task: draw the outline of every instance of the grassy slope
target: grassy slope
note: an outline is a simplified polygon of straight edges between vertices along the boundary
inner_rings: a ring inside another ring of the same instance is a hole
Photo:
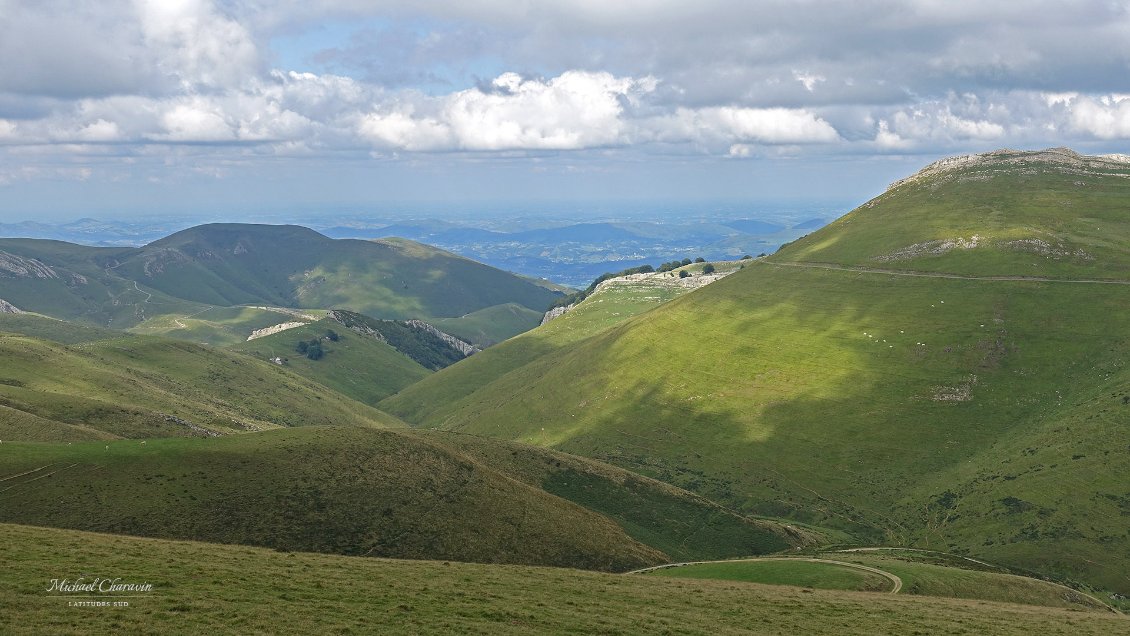
[[[905,552],[897,554],[857,553],[816,553],[817,558],[858,564],[878,569],[898,576],[902,581],[901,594],[983,600],[1107,612],[1109,608],[1077,592],[1043,580],[1004,573],[963,560],[943,559]],[[646,575],[682,578],[699,578],[811,587],[822,589],[845,589],[888,591],[891,587],[890,581],[878,575],[834,564],[793,559],[726,561],[688,565],[649,571]]]
[[[339,392],[363,403],[372,405],[391,394],[429,375],[430,371],[387,344],[351,331],[332,320],[324,319],[320,321],[235,345],[231,349],[265,360],[275,356],[286,357],[288,370]],[[324,357],[318,360],[311,360],[296,352],[295,347],[299,341],[321,338],[331,329],[338,334],[338,341],[323,340]]]
[[[661,478],[751,512],[835,525],[862,538],[966,551],[1001,562],[1130,592],[1130,540],[1124,521],[1130,495],[1119,476],[1130,470],[1130,447],[1119,441],[1130,385],[1123,334],[1130,333],[1130,300],[1123,286],[920,278],[809,269],[762,263],[604,331],[591,330],[562,345],[553,324],[447,369],[381,404],[414,423],[524,440],[606,460]],[[934,232],[917,231],[912,201],[888,197],[854,213],[850,226],[903,213],[911,217],[891,244],[852,247],[871,239],[871,233],[836,238],[834,225],[782,250],[774,260],[832,260],[831,249],[869,255],[934,238]],[[1035,200],[1047,198],[1028,178],[1000,174],[991,181],[948,182],[930,195],[942,201],[965,200],[950,211],[973,210],[987,183],[1001,193],[1036,188]],[[1125,209],[1130,183],[1112,181],[1090,209],[1086,213],[1103,219]],[[954,252],[952,257],[1000,255],[995,269],[979,264],[977,274],[1012,275],[1016,260],[1009,247]],[[1079,190],[1051,177],[1042,183],[1068,203]],[[1057,208],[1069,227],[1081,207],[1072,203]],[[1087,243],[1084,248],[1113,261],[1119,253]],[[1101,262],[1095,276],[1120,272],[1118,262]],[[1062,262],[1044,273],[1080,274]],[[1026,218],[1020,209],[1001,213],[1015,224]]]
[[[232,224],[213,224],[185,230],[150,244],[124,262],[123,272],[171,295],[211,304],[224,305],[264,303],[311,308],[343,308],[382,318],[420,318],[457,316],[509,301],[538,309],[552,301],[556,294],[515,276],[438,249],[403,240],[366,241],[329,239],[311,230],[294,226],[259,226]]]
[[[648,576],[739,581],[776,585],[788,585],[833,590],[850,590],[882,592],[892,589],[892,582],[878,574],[834,564],[790,559],[786,560],[774,560],[708,563],[653,570]]]
[[[94,327],[56,319],[34,314],[0,314],[0,332],[19,334],[68,345],[122,337],[119,331]]]
[[[90,440],[117,439],[117,435],[81,424],[70,424],[42,417],[8,406],[0,404],[0,439],[13,440],[34,440],[54,442],[64,442]]]
[[[914,180],[892,189],[820,230],[783,248],[769,260],[809,261],[964,274],[1042,276],[1065,278],[1130,278],[1130,248],[1125,238],[1130,236],[1130,220],[1125,213],[1130,183],[1125,176],[1130,166],[1089,161],[1083,166],[1050,164],[1047,154],[1000,151],[982,165],[970,164]],[[970,239],[974,234],[981,238],[979,248],[887,261],[876,260],[915,243],[958,238]],[[1052,253],[1041,253],[1031,245],[1007,245],[1014,241],[1038,239],[1056,248]]]
[[[665,552],[670,560],[725,558],[774,552],[798,546],[827,543],[827,538],[806,529],[746,518],[686,491],[606,464],[546,449],[492,439],[440,431],[416,431],[429,439],[438,440],[486,464],[505,471],[515,478],[600,513],[612,519],[635,539]]]
[[[441,330],[480,347],[487,347],[503,341],[510,337],[531,330],[539,325],[544,313],[513,303],[508,303],[483,309],[455,318],[443,318],[433,319],[428,321]]]
[[[0,520],[83,529],[354,554],[559,565],[583,568],[620,570],[677,559],[729,557],[770,552],[819,541],[813,533],[746,519],[691,494],[598,462],[522,445],[441,432],[313,427],[207,439],[176,439],[59,445],[6,441],[0,449]]]
[[[150,536],[251,544],[284,549],[373,556],[552,565],[617,571],[665,561],[664,555],[629,538],[617,525],[600,515],[517,480],[449,446],[420,435],[353,427],[312,427],[215,438],[75,443],[70,445],[5,442],[0,450],[0,516],[4,521]]]
[[[341,303],[341,294],[328,294],[328,286],[320,284],[299,291],[303,306],[346,308],[379,318],[431,318],[459,316],[490,307],[513,302],[539,312],[558,297],[557,293],[513,275],[439,249],[402,239],[384,239],[376,241],[355,241],[334,251],[324,270],[339,285],[346,285],[359,300]],[[372,268],[366,265],[372,254],[382,254],[381,263],[388,262],[387,272],[370,273]],[[388,285],[392,295],[369,298],[375,286],[382,283]],[[409,297],[413,303],[405,305],[398,297]]]
[[[0,524],[0,607],[0,631],[11,634],[116,632],[191,633],[240,631],[246,633],[343,633],[347,632],[523,634],[572,631],[577,633],[810,634],[945,633],[1087,635],[1126,633],[1130,627],[1125,617],[1007,604],[732,583],[615,575],[557,569],[357,558],[303,553],[282,553],[256,548],[124,537]],[[53,578],[74,578],[84,575],[153,583],[152,598],[129,599],[129,608],[68,608],[65,599],[48,597],[43,591]]]
[[[71,438],[76,426],[122,437],[142,437],[194,435],[200,432],[168,418],[175,417],[203,428],[227,432],[286,426],[345,424],[364,426],[398,426],[396,419],[354,401],[277,366],[224,351],[176,341],[136,336],[127,336],[68,346],[20,335],[0,334],[0,404],[36,417],[35,422],[14,414],[0,420],[5,429],[0,439],[57,439],[64,429]],[[40,426],[46,420],[60,423],[59,429]]]
[[[569,294],[577,291],[576,289],[544,279],[520,274],[518,274],[519,277],[532,283],[550,290],[556,292],[563,294]]]
[[[70,320],[124,329],[139,326],[143,330],[217,344],[231,342],[231,332],[260,328],[263,316],[229,308],[238,305],[269,305],[318,309],[345,308],[385,319],[457,317],[510,302],[539,313],[560,294],[514,275],[438,249],[399,239],[377,241],[333,240],[302,227],[231,224],[212,224],[184,230],[142,248],[94,248],[53,241],[25,239],[0,239],[0,260],[8,253],[26,259],[35,259],[55,270],[56,278],[0,274],[0,296],[22,309]],[[519,333],[530,321],[510,320],[510,332],[501,323],[493,325],[491,336],[500,339]],[[144,325],[147,318],[156,318],[154,325]]]
[[[907,554],[841,553],[827,553],[820,557],[856,563],[877,568],[899,576],[904,581],[901,593],[914,595],[935,596],[1070,608],[1103,609],[1091,599],[1054,584],[1037,579],[993,571],[978,570],[933,562],[918,555]],[[967,561],[963,566],[976,566]]]
[[[129,248],[96,248],[55,241],[32,239],[0,239],[0,250],[27,259],[35,259],[52,268],[57,276],[53,278],[26,277],[13,276],[6,272],[0,276],[0,296],[23,310],[94,325],[126,328],[143,321],[150,316],[167,313],[190,314],[205,307],[200,304],[173,297],[148,287],[143,278],[136,287],[134,282],[123,277],[116,269],[122,260],[134,252]]]
[[[386,400],[381,407],[401,414],[412,422],[439,421],[458,399],[465,398],[482,386],[533,361],[616,326],[631,317],[650,310],[685,293],[685,289],[659,285],[608,287],[594,294],[570,311],[535,331],[528,332],[476,354],[475,363],[453,365]]]
[[[189,313],[174,313],[148,316],[147,320],[131,328],[130,332],[139,334],[164,336],[217,346],[228,346],[246,342],[249,335],[256,330],[299,319],[285,313],[242,306],[223,307],[206,306]],[[315,316],[325,313],[314,310],[302,310],[306,314]]]

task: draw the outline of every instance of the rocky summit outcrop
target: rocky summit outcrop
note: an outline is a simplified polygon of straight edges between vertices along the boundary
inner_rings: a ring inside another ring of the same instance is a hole
[[[577,302],[569,305],[553,307],[544,314],[542,319],[539,325],[544,325],[553,320],[563,315],[577,306]]]
[[[247,339],[249,341],[267,336],[287,330],[304,326],[309,323],[292,321],[271,326],[253,331]]]
[[[1026,151],[1003,149],[990,152],[949,157],[930,164],[913,175],[894,182],[887,188],[888,192],[902,186],[929,180],[933,182],[939,181],[930,177],[937,177],[944,181],[952,179],[990,179],[994,171],[1007,171],[1034,174],[1044,168],[1081,175],[1104,175],[1130,178],[1130,155],[1122,154],[1094,155],[1083,155],[1067,148],[1052,148],[1038,151]]]
[[[612,288],[632,287],[647,288],[679,288],[685,290],[692,290],[712,283],[734,272],[734,268],[709,274],[695,274],[685,277],[680,277],[674,272],[650,272],[631,274],[611,278],[599,283],[588,297],[592,297]],[[540,325],[544,325],[577,307],[580,303],[576,302],[570,305],[551,308],[544,314]]]
[[[680,277],[674,272],[658,272],[633,274],[612,278],[600,283],[594,291],[594,295],[606,289],[617,287],[638,285],[676,287],[687,289],[696,289],[714,282],[734,272],[734,270],[705,274],[695,274],[685,277]]]
[[[6,275],[19,278],[30,278],[51,279],[58,278],[57,273],[49,266],[34,258],[28,258],[0,250],[0,275]]]
[[[441,331],[432,325],[420,320],[388,320],[376,319],[346,310],[333,310],[328,313],[329,318],[356,333],[384,342],[428,369],[437,370],[463,359],[481,350],[480,349],[456,337]]]
[[[0,314],[17,314],[24,313],[19,309],[5,300],[0,299]]]
[[[430,324],[420,320],[413,319],[405,321],[405,324],[414,328],[428,333],[445,342],[453,348],[461,352],[465,356],[469,356],[482,350],[473,345],[442,331]]]

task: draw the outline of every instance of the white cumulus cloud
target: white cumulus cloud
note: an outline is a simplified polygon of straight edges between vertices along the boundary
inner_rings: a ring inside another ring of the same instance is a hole
[[[655,85],[650,79],[617,78],[610,74],[569,71],[547,81],[524,80],[512,72],[495,79],[494,86],[505,90],[493,93],[485,93],[476,89],[458,92],[447,99],[443,110],[445,118],[461,148],[474,150],[551,149],[564,150],[624,143],[624,101],[653,90]]]
[[[0,141],[16,139],[16,123],[4,119],[0,119]]]
[[[987,119],[964,116],[953,113],[949,105],[932,103],[921,105],[915,108],[895,112],[889,120],[881,120],[875,142],[882,147],[893,148],[906,147],[916,142],[940,142],[947,143],[957,141],[990,141],[1002,138],[1007,133],[1004,125]]]
[[[232,126],[227,122],[222,111],[215,105],[198,98],[185,103],[176,104],[162,116],[161,120],[164,131],[155,138],[178,142],[208,142],[231,141],[236,139]]]
[[[451,149],[453,140],[450,128],[447,124],[430,117],[413,117],[411,113],[401,112],[369,113],[362,118],[359,127],[360,134],[378,147],[416,151]]]
[[[799,144],[835,142],[840,136],[831,124],[806,109],[770,108],[746,108],[726,106],[694,109],[678,108],[674,115],[660,118],[654,122],[660,139],[671,141],[687,140],[707,143],[716,141],[728,143]]]
[[[471,88],[436,98],[417,97],[409,103],[391,103],[361,117],[359,133],[379,146],[408,150],[457,150],[480,151],[529,150],[571,150],[629,143],[629,122],[625,109],[656,88],[653,78],[624,78],[601,72],[568,71],[548,80],[526,79],[515,73],[505,73],[494,79],[489,90]]]
[[[1130,80],[1123,63],[1130,54],[1130,11],[1108,1],[1009,3],[914,1],[893,9],[890,0],[772,2],[650,0],[519,3],[502,0],[422,0],[416,3],[352,0],[105,0],[101,2],[0,0],[0,162],[18,166],[30,156],[48,166],[36,174],[57,174],[51,165],[82,155],[92,162],[177,160],[201,165],[276,156],[298,160],[416,154],[419,161],[460,161],[464,157],[419,157],[425,153],[537,153],[544,156],[613,148],[600,160],[661,154],[745,158],[789,155],[970,152],[1005,146],[1075,145],[1082,150],[1124,151],[1117,144],[1130,139]],[[324,58],[308,42],[329,34]],[[288,43],[307,42],[307,51],[286,50]],[[96,180],[109,173],[101,163],[90,177]]]
[[[1130,139],[1130,97],[1118,95],[1097,99],[1082,97],[1072,100],[1069,107],[1070,111],[1069,119],[1071,127],[1075,130],[1099,139],[1109,140],[1114,139]]]
[[[220,14],[209,0],[135,0],[143,38],[153,54],[160,72],[175,80],[183,89],[232,87],[240,84],[256,73],[259,55],[251,35],[243,25]]]

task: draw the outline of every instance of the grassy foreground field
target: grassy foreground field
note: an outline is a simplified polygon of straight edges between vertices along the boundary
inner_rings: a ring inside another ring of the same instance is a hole
[[[543,568],[404,561],[298,553],[281,553],[263,549],[125,537],[0,524],[0,631],[6,634],[168,633],[319,633],[514,634],[546,633],[659,634],[968,634],[1098,636],[1130,633],[1130,620],[1115,615],[986,602],[817,590],[717,581],[680,580]],[[154,587],[147,597],[126,599],[128,607],[70,607],[68,599],[46,592],[51,579],[74,578],[121,577],[124,582],[149,582]]]

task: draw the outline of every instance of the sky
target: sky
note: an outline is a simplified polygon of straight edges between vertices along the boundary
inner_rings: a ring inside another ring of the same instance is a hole
[[[1126,0],[1060,1],[872,0],[835,1],[681,0],[364,0],[0,0],[0,221],[204,213],[226,216],[341,209],[378,211],[403,206],[452,210],[498,204],[581,208],[597,202],[830,202],[862,203],[892,182],[941,157],[995,149],[1067,146],[1088,154],[1130,153],[1130,3]]]

